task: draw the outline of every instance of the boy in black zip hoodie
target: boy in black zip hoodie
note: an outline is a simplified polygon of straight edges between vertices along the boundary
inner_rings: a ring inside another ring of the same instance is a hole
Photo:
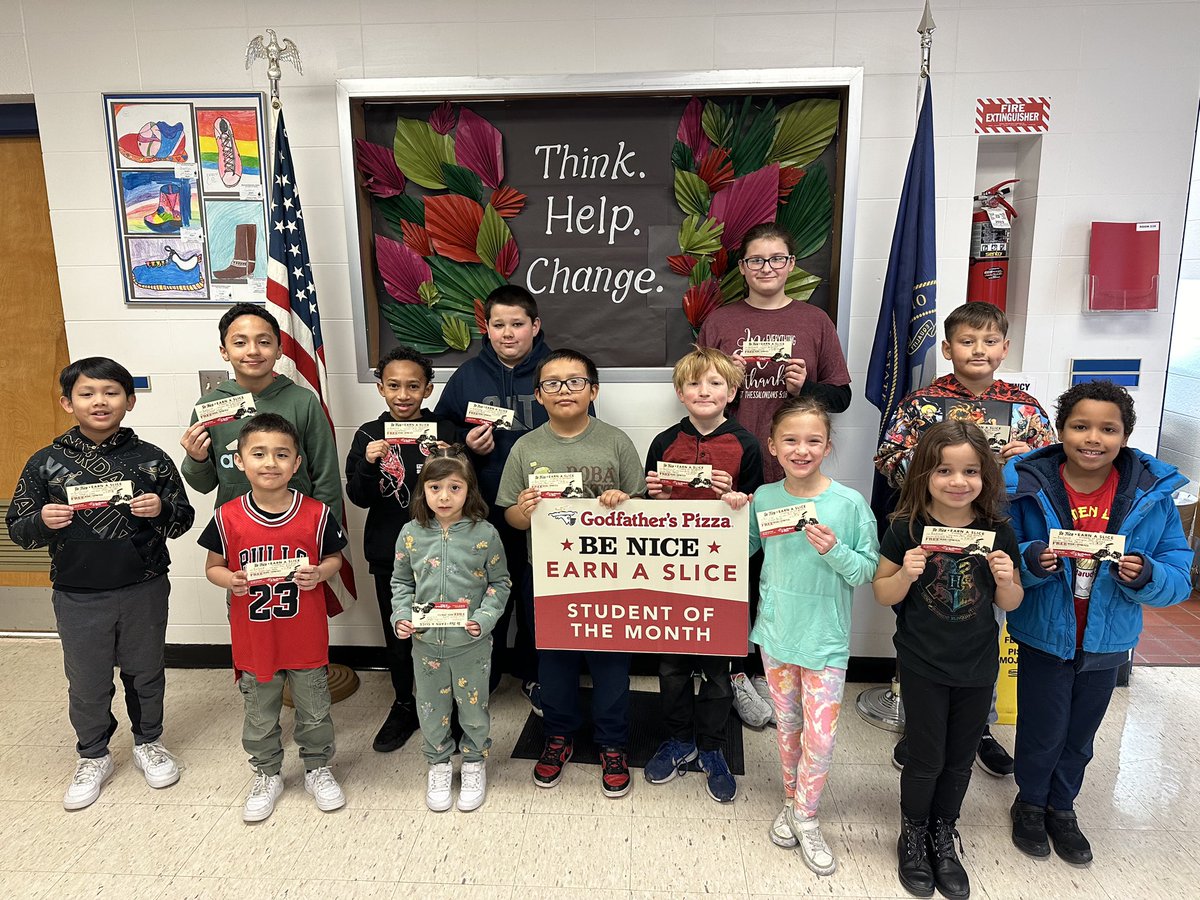
[[[143,441],[120,423],[136,402],[132,376],[122,365],[101,356],[73,362],[60,373],[63,406],[79,424],[33,455],[25,466],[6,517],[11,538],[24,549],[50,548],[52,597],[68,681],[69,715],[77,736],[78,764],[62,803],[68,811],[92,805],[114,768],[108,743],[118,724],[111,711],[113,666],[120,666],[127,710],[135,740],[133,761],[151,787],[164,788],[178,781],[179,768],[161,742],[165,685],[164,654],[169,592],[167,539],[181,536],[191,527],[195,515],[174,462],[159,448]],[[113,483],[106,496],[84,501],[78,489],[101,483]]]
[[[364,534],[364,554],[375,582],[395,700],[388,716],[374,740],[373,749],[379,752],[390,752],[401,747],[419,726],[413,696],[412,640],[399,638],[391,624],[392,610],[391,584],[398,534],[411,517],[410,511],[420,473],[435,443],[427,441],[388,443],[385,431],[388,422],[429,422],[426,434],[445,444],[455,440],[454,424],[439,420],[421,404],[432,393],[434,374],[432,362],[408,346],[398,346],[382,358],[376,369],[377,387],[388,408],[379,417],[363,424],[357,431],[346,459],[346,493],[352,503],[368,510]]]

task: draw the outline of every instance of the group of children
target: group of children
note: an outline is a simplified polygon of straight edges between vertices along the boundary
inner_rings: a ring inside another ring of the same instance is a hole
[[[741,260],[748,298],[714,312],[672,376],[687,416],[655,438],[643,462],[628,435],[593,416],[600,374],[586,354],[546,347],[533,298],[514,285],[497,289],[483,307],[488,337],[481,352],[452,375],[433,413],[422,405],[434,389],[431,361],[403,346],[383,357],[375,373],[386,411],[357,430],[345,462],[347,496],[368,511],[363,547],[378,595],[395,700],[373,744],[380,753],[398,749],[419,727],[428,764],[426,805],[441,812],[453,805],[453,752],[463,753],[457,807],[473,811],[485,801],[491,693],[503,671],[514,674],[543,722],[545,741],[532,778],[543,789],[560,782],[582,722],[578,676],[586,663],[603,793],[614,798],[629,793],[629,653],[534,649],[534,591],[528,534],[541,494],[528,480],[536,472],[580,472],[583,494],[612,509],[629,500],[722,499],[735,509],[750,505],[750,551],[762,550],[751,641],[758,646],[777,729],[785,803],[768,836],[823,876],[838,865],[817,818],[830,767],[849,659],[852,590],[871,581],[877,601],[897,611],[895,643],[908,727],[900,787],[899,880],[915,896],[969,897],[969,879],[955,850],[955,825],[975,758],[1004,775],[987,729],[998,670],[999,612],[1021,647],[1012,840],[1023,852],[1086,864],[1092,854],[1072,810],[1119,667],[1138,639],[1142,605],[1169,605],[1187,597],[1189,553],[1170,494],[1185,481],[1173,468],[1126,446],[1135,416],[1126,391],[1103,381],[1074,387],[1058,398],[1059,444],[1038,402],[994,378],[1008,348],[1003,312],[971,302],[948,316],[943,351],[954,371],[906,400],[886,429],[875,463],[900,493],[884,535],[863,496],[821,473],[832,446],[831,416],[849,403],[849,376],[829,317],[785,295],[786,280],[795,263],[788,234],[770,224],[750,231]],[[233,660],[245,706],[243,744],[256,774],[242,814],[247,822],[266,819],[283,789],[280,708],[289,687],[306,790],[325,812],[346,804],[329,764],[335,745],[328,684],[327,583],[342,565],[341,491],[332,434],[315,396],[272,370],[281,353],[278,324],[261,306],[237,305],[220,319],[221,353],[235,374],[200,402],[249,393],[254,417],[213,423],[194,417],[183,437],[183,479],[202,493],[217,490],[217,509],[201,536],[208,579],[228,593]],[[135,400],[131,376],[113,360],[91,357],[62,371],[62,403],[79,424],[29,460],[7,516],[12,538],[26,548],[50,546],[57,615],[80,759],[63,804],[73,810],[94,802],[112,771],[112,667],[120,667],[135,742],[134,761],[153,788],[173,784],[180,770],[161,742],[168,559],[165,543],[190,529],[194,514],[172,460],[120,425]],[[732,802],[738,787],[723,754],[739,659],[664,655],[659,662],[663,720],[670,734],[644,768],[647,782],[667,783],[696,761],[713,800]],[[1114,562],[1089,566],[1049,551],[1050,530],[1064,527],[1125,535],[1125,552]],[[925,547],[925,527],[974,529],[994,535],[988,553],[968,554]],[[73,486],[132,481],[132,502],[91,507],[71,501]],[[810,503],[815,519],[792,533],[761,535],[757,514]],[[684,487],[658,477],[659,461],[712,465],[712,486]],[[414,607],[465,609],[465,626],[414,627]],[[511,429],[467,421],[471,401],[513,410]],[[746,360],[742,348],[784,336],[789,358],[767,362]],[[976,413],[997,400],[1013,419],[985,437]],[[428,422],[430,440],[389,440],[388,424]],[[260,575],[261,564],[296,559],[285,574]],[[516,642],[508,649],[509,616],[516,610]]]

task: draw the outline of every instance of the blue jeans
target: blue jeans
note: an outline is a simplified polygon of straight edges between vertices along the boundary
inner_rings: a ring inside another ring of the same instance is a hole
[[[1116,682],[1119,668],[1082,670],[1084,654],[1078,653],[1075,659],[1063,660],[1020,643],[1018,658],[1018,709],[1015,751],[1015,779],[1019,788],[1018,801],[1062,811],[1070,811],[1083,783],[1084,772],[1093,755],[1093,740],[1108,707]]]

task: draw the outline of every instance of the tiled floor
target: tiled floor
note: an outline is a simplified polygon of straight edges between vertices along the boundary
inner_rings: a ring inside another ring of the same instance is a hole
[[[368,748],[388,701],[388,682],[380,673],[364,673],[360,691],[334,708],[340,749],[334,766],[349,799],[346,810],[322,815],[302,790],[294,748],[289,748],[288,787],[271,819],[250,827],[241,822],[240,807],[251,776],[239,744],[241,708],[227,671],[169,671],[166,741],[185,767],[179,784],[157,792],[149,789],[131,763],[127,726],[113,740],[118,770],[93,808],[66,814],[59,802],[75,760],[57,643],[0,640],[0,768],[6,789],[0,802],[0,897],[233,898],[579,898],[814,895],[884,898],[904,896],[894,876],[898,775],[889,763],[891,736],[864,723],[851,708],[860,686],[849,687],[834,765],[820,815],[841,869],[823,880],[807,871],[795,852],[773,847],[765,833],[781,802],[772,732],[747,734],[747,770],[735,803],[722,807],[707,798],[697,774],[655,787],[638,778],[629,797],[611,802],[600,795],[597,766],[572,765],[556,790],[540,791],[530,781],[530,762],[507,758],[528,708],[511,683],[497,697],[488,802],[480,812],[432,814],[423,808],[424,765],[415,740],[396,754],[379,755]],[[1119,689],[1097,741],[1097,754],[1077,808],[1098,857],[1088,869],[1024,857],[1011,846],[1006,822],[1014,784],[975,773],[960,827],[976,898],[1182,898],[1196,895],[1200,881],[1200,771],[1192,759],[1200,734],[1193,710],[1200,687],[1200,669],[1138,668],[1128,689]],[[1011,748],[1012,728],[997,728],[997,736]]]
[[[1183,666],[1200,665],[1200,595],[1194,594],[1184,603],[1163,609],[1145,609],[1143,613],[1144,626],[1141,638],[1135,650],[1134,662],[1139,665],[1158,666]]]

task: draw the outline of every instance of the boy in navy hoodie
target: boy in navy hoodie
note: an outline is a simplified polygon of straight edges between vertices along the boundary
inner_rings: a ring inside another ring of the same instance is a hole
[[[1171,494],[1188,481],[1172,466],[1126,445],[1136,420],[1132,399],[1124,388],[1103,380],[1073,386],[1058,398],[1055,423],[1062,442],[1012,460],[1004,467],[1013,525],[1022,551],[1021,580],[1026,592],[1022,606],[1008,615],[1009,632],[1019,645],[1018,710],[1014,775],[1019,791],[1011,810],[1013,843],[1025,854],[1047,857],[1051,848],[1068,863],[1083,865],[1093,860],[1090,844],[1080,831],[1073,805],[1093,752],[1093,740],[1109,704],[1119,669],[1140,637],[1143,607],[1166,607],[1189,597],[1191,553]],[[1122,535],[1125,551],[1115,560],[1061,557],[1049,549],[1051,528]]]

